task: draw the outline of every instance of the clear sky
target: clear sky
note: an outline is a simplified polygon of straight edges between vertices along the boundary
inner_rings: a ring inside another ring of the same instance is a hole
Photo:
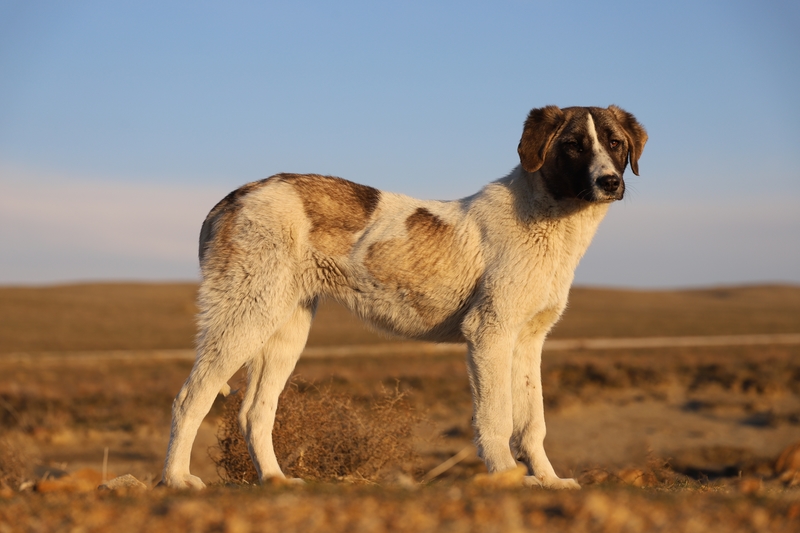
[[[215,202],[237,186],[279,172],[312,172],[337,175],[376,187],[426,198],[452,199],[465,196],[509,172],[518,162],[516,148],[525,116],[531,107],[616,104],[635,114],[651,135],[640,163],[641,177],[626,173],[629,194],[612,208],[577,273],[576,282],[585,285],[668,287],[800,281],[800,3],[793,1],[502,1],[286,1],[253,2],[89,1],[52,2],[0,0],[0,284],[56,283],[83,280],[198,280],[196,245],[202,219]]]

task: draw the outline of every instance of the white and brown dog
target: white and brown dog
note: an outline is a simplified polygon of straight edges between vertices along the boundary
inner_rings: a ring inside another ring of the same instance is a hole
[[[506,177],[491,183],[474,195],[457,201],[423,201],[326,176],[281,174],[237,188],[214,207],[203,224],[200,236],[201,287],[197,359],[173,406],[173,419],[162,483],[174,487],[204,487],[200,479],[190,474],[190,452],[199,426],[217,394],[237,370],[246,364],[249,382],[240,415],[241,426],[260,479],[283,475],[273,450],[272,431],[279,396],[304,347],[319,298],[333,298],[376,327],[407,338],[468,344],[467,362],[474,406],[475,444],[490,473],[516,467],[518,459],[528,467],[527,484],[556,488],[580,488],[574,480],[558,478],[544,450],[545,426],[540,366],[544,338],[565,309],[574,271],[611,203],[624,197],[623,173],[629,161],[634,174],[648,135],[633,115],[613,105],[607,108],[549,106],[529,112],[518,148],[521,163]]]

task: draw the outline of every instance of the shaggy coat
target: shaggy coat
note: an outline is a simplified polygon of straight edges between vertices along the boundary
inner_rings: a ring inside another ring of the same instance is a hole
[[[503,471],[523,462],[528,468],[527,484],[556,488],[578,488],[575,480],[558,478],[544,451],[545,427],[540,366],[543,340],[565,308],[575,270],[611,203],[624,197],[623,173],[629,162],[634,174],[648,135],[632,115],[615,106],[558,108],[549,106],[529,112],[518,148],[520,163],[507,177],[491,183],[474,195],[457,201],[424,201],[327,176],[279,174],[234,190],[212,209],[201,228],[199,256],[202,271],[197,358],[189,377],[174,402],[171,435],[162,481],[169,486],[202,488],[202,480],[190,474],[189,461],[193,440],[217,393],[240,367],[247,366],[248,384],[239,419],[260,479],[283,476],[273,451],[272,430],[278,398],[304,347],[319,299],[334,298],[372,325],[402,337],[441,342],[467,342],[467,362],[474,406],[475,444],[490,473]]]

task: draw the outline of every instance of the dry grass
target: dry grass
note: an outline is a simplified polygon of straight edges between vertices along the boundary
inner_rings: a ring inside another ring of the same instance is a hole
[[[84,429],[127,430],[143,425],[168,424],[172,399],[191,368],[191,363],[187,361],[164,363],[131,360],[112,362],[90,358],[68,363],[55,360],[40,361],[35,358],[25,361],[6,363],[0,359],[0,431],[19,430],[29,433],[51,433],[66,429],[80,430]]]
[[[19,480],[101,469],[107,447],[110,473],[130,473],[151,485],[158,480],[169,433],[170,405],[192,365],[187,361],[152,358],[115,360],[92,356],[3,358],[10,351],[191,347],[194,284],[181,285],[104,285],[0,290],[0,442],[0,474],[0,497],[0,532],[61,530],[102,531],[174,530],[179,531],[524,531],[800,531],[800,449],[800,346],[711,347],[548,352],[543,369],[548,428],[546,447],[558,473],[579,478],[585,489],[569,493],[479,485],[474,479],[486,469],[477,457],[467,457],[427,485],[391,484],[392,473],[414,466],[425,472],[467,447],[472,439],[470,393],[462,354],[374,356],[300,360],[297,372],[322,388],[298,383],[285,394],[275,438],[286,474],[310,479],[376,479],[380,483],[309,483],[303,487],[220,485],[206,450],[216,444],[217,421],[225,421],[229,458],[238,458],[229,479],[253,481],[241,469],[252,467],[241,442],[233,403],[218,402],[199,432],[191,470],[213,486],[203,493],[152,490],[139,493],[43,493],[17,490]],[[658,292],[575,289],[569,312],[556,333],[564,337],[800,332],[800,290],[796,287],[753,287],[696,291]],[[311,344],[386,342],[333,305],[320,309]],[[418,412],[424,412],[426,421],[409,434]]]
[[[276,456],[286,476],[319,481],[342,480],[376,482],[398,473],[409,475],[414,473],[415,457],[411,437],[419,417],[399,388],[383,391],[366,402],[357,402],[349,395],[296,380],[287,386],[280,398],[273,435]],[[218,436],[218,447],[212,451],[212,458],[217,465],[222,479],[230,483],[258,483],[258,477],[240,431],[238,415],[243,398],[243,390],[228,398],[223,414]]]
[[[0,287],[0,353],[33,351],[193,348],[196,284],[115,284],[109,283],[44,287]],[[701,335],[800,332],[800,286],[756,286],[680,291],[646,291],[573,288],[570,295],[570,305],[563,319],[553,331],[552,337],[571,338],[683,335]],[[367,329],[361,322],[337,304],[327,302],[321,305],[309,338],[309,346],[380,343],[392,340],[387,336]]]
[[[662,459],[599,460],[571,463],[585,489],[572,493],[480,486],[473,480],[484,468],[477,459],[464,461],[429,484],[409,489],[383,482],[380,487],[340,483],[312,483],[300,488],[265,486],[215,486],[202,493],[159,491],[77,494],[0,491],[0,531],[37,530],[133,531],[170,529],[184,531],[386,531],[589,531],[794,531],[800,529],[800,493],[771,470],[778,453],[768,452],[766,472],[743,447],[725,449],[696,439],[691,456]],[[753,430],[793,429],[798,440],[798,403],[788,403],[783,411],[777,410],[778,400],[796,398],[793,376],[800,357],[797,347],[751,348],[736,350],[726,348],[586,353],[559,353],[546,359],[545,390],[552,405],[548,422],[557,422],[560,411],[573,414],[606,404],[611,411],[644,402],[674,402],[673,414],[691,412],[715,421],[730,415],[733,426],[768,405],[774,411]],[[49,439],[47,464],[68,462],[67,450],[87,447],[81,435],[132,426],[121,438],[132,442],[129,448],[111,447],[111,468],[118,474],[137,471],[119,468],[121,452],[140,453],[153,437],[167,438],[170,401],[188,372],[188,362],[46,363],[20,367],[0,362],[0,381],[8,401],[23,391],[28,400],[43,396],[47,402],[13,402],[18,416],[33,425],[10,427],[43,450]],[[338,479],[344,470],[330,477],[294,471],[285,466],[307,440],[331,438],[335,443],[356,440],[346,432],[358,428],[353,419],[374,427],[372,406],[397,397],[396,389],[381,393],[380,385],[399,383],[409,407],[423,408],[442,437],[426,450],[405,435],[388,435],[392,446],[414,444],[427,470],[470,442],[470,398],[462,356],[361,358],[300,360],[299,371],[326,386],[316,387],[300,383],[287,390],[281,417],[287,428],[322,432],[275,439],[286,444],[280,456],[288,474],[313,479]],[[229,402],[224,419],[230,436],[239,437],[235,402]],[[145,460],[156,476],[163,456],[165,441]],[[405,408],[396,403],[380,416],[381,425],[394,420]],[[388,459],[378,479],[409,463],[404,459]],[[94,463],[80,465],[99,469],[105,441],[94,440]],[[250,468],[250,460],[239,439],[238,461]],[[583,439],[581,446],[599,452],[597,438]],[[115,397],[106,411],[86,409]],[[641,432],[641,422],[628,421],[627,433]],[[73,472],[80,466],[74,458],[62,469]],[[74,435],[72,444],[60,440],[68,428]],[[568,422],[571,431],[588,420],[581,418]],[[552,424],[549,439],[559,437],[558,424]],[[368,478],[368,470],[356,470],[355,479]],[[143,423],[155,425],[154,431],[141,433]],[[152,405],[141,403],[140,397],[156,397]],[[551,457],[559,457],[559,446],[552,445]],[[331,410],[350,422],[330,418]],[[614,449],[625,434],[614,435]],[[725,467],[711,479],[716,464]],[[562,462],[558,472],[571,472]],[[92,416],[76,418],[82,410]],[[309,460],[301,466],[317,468]],[[307,447],[303,458],[314,455]],[[671,401],[667,393],[680,395]]]
[[[39,351],[191,348],[195,334],[196,284],[131,284],[110,283],[104,284],[69,285],[48,287],[0,287],[0,352]]]
[[[25,478],[28,469],[26,460],[22,453],[13,445],[5,440],[0,439],[0,489],[5,488],[17,489]]]
[[[800,332],[800,286],[743,286],[707,289],[650,291],[638,290],[600,289],[576,287],[571,290],[569,307],[563,319],[552,332],[552,336],[567,338],[703,335],[717,335]]]
[[[800,526],[800,507],[795,494],[747,496],[737,492],[690,490],[668,493],[626,486],[590,488],[575,492],[556,492],[516,489],[485,488],[466,483],[429,486],[415,491],[380,487],[341,485],[335,487],[312,485],[294,489],[279,487],[232,488],[215,487],[201,493],[174,493],[170,491],[150,491],[135,495],[96,492],[76,495],[56,494],[18,496],[0,503],[0,531],[84,531],[88,532],[187,531],[254,532],[258,531],[311,532],[461,532],[515,533],[524,531],[593,533],[684,532],[724,531],[731,533],[771,532],[782,533],[797,531]]]

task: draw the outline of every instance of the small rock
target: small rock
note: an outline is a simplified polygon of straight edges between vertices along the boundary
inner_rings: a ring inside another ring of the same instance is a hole
[[[7,499],[13,497],[15,493],[13,489],[9,487],[2,483],[0,483],[0,499]]]
[[[789,487],[795,487],[800,486],[800,471],[788,471],[780,476],[780,480],[785,483]]]
[[[756,495],[762,492],[763,488],[763,483],[761,479],[753,477],[746,477],[741,479],[738,483],[738,488],[741,493],[747,495]]]
[[[404,473],[398,472],[393,475],[388,481],[390,484],[407,489],[413,489],[418,487],[419,485],[412,477]]]
[[[601,484],[614,481],[616,478],[611,473],[606,470],[598,468],[594,468],[586,471],[582,474],[579,481],[583,485]]]
[[[147,490],[148,488],[146,485],[130,474],[126,474],[115,478],[99,486],[97,490],[107,490],[114,491],[122,489]]]
[[[797,442],[784,449],[779,456],[775,464],[775,472],[783,482],[787,483],[793,486],[800,484],[800,442]]]
[[[623,470],[618,473],[618,477],[628,484],[637,487],[651,487],[656,485],[657,481],[655,477],[652,473],[643,471],[642,469],[629,468]]]
[[[86,468],[55,479],[45,479],[37,482],[35,486],[35,490],[42,493],[51,492],[89,492],[95,490],[102,482],[102,473],[90,468]]]

